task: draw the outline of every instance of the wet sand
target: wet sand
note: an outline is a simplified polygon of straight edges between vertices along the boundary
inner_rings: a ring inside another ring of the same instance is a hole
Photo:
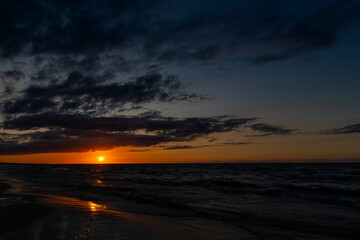
[[[25,239],[29,240],[34,239],[122,239],[155,239],[159,240],[164,239],[240,239],[253,239],[253,235],[236,227],[222,226],[222,223],[205,219],[193,219],[190,217],[181,217],[177,218],[149,215],[129,213],[114,209],[105,204],[62,196],[52,195],[20,193],[14,194],[5,192],[11,189],[9,184],[0,180],[1,197],[5,206],[0,206],[0,238],[6,240]]]
[[[9,184],[3,181],[0,181],[0,236],[7,233],[20,229],[28,225],[35,220],[40,218],[47,214],[50,210],[50,208],[44,205],[38,204],[33,196],[29,195],[24,195],[7,193],[5,192],[11,188]]]

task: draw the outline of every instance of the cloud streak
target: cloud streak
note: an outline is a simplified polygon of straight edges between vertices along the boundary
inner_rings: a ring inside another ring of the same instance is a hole
[[[52,152],[78,152],[96,150],[106,150],[115,148],[121,146],[146,147],[152,146],[162,143],[191,141],[195,139],[216,133],[229,132],[245,126],[248,122],[256,120],[252,118],[234,118],[222,117],[200,118],[186,118],[182,119],[162,117],[158,115],[142,115],[131,117],[89,117],[88,115],[76,114],[59,114],[54,112],[42,113],[44,114],[28,115],[7,119],[2,123],[5,130],[31,131],[32,132],[17,135],[17,139],[6,140],[2,140],[0,144],[0,154],[22,154]]]
[[[153,112],[132,116],[94,117],[84,114],[62,114],[55,112],[40,113],[42,114],[25,115],[17,117],[10,117],[3,121],[3,128],[8,131],[13,130],[24,132],[20,134],[2,134],[0,142],[0,155],[23,154],[54,152],[83,152],[97,150],[108,150],[123,146],[142,147],[149,147],[154,146],[161,147],[165,150],[184,149],[219,146],[248,144],[248,142],[229,142],[197,146],[188,144],[184,145],[176,144],[180,142],[190,142],[196,139],[206,137],[212,134],[222,133],[234,131],[241,128],[250,130],[263,132],[267,135],[287,135],[292,133],[292,130],[282,128],[263,123],[253,124],[256,118],[232,118],[225,116],[201,118],[196,117],[190,118],[179,118],[163,117],[159,112]],[[164,146],[158,144],[174,143],[173,144]]]
[[[348,125],[341,128],[336,128],[323,131],[320,132],[320,134],[349,134],[360,133],[360,124],[355,124],[351,125]]]
[[[291,134],[297,130],[293,129],[290,129],[284,128],[280,126],[276,126],[265,123],[257,123],[255,124],[250,125],[250,126],[251,129],[256,132],[260,132],[262,134],[260,135],[250,135],[253,136],[261,136],[278,135],[287,135]]]
[[[83,109],[90,110],[98,110],[99,112],[110,111],[128,104],[132,104],[137,105],[152,102],[170,102],[183,101],[194,102],[202,100],[208,100],[212,98],[199,94],[190,93],[184,93],[182,89],[182,85],[174,75],[165,76],[155,73],[138,77],[134,81],[130,81],[121,83],[108,83],[104,80],[105,76],[91,77],[87,77],[78,72],[71,72],[65,80],[59,83],[51,83],[44,86],[36,85],[32,85],[26,88],[21,96],[14,99],[3,102],[3,112],[7,114],[22,113],[36,113],[45,111],[56,108],[60,112],[66,112]]]

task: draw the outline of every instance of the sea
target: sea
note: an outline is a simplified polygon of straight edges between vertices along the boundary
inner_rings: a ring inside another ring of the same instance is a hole
[[[99,203],[124,212],[149,216],[162,216],[174,220],[188,218],[199,222],[207,220],[218,223],[208,228],[220,226],[245,231],[252,237],[234,237],[234,239],[360,239],[360,163],[276,163],[228,164],[111,164],[77,165],[13,164],[0,164],[0,173],[6,176],[10,176],[25,182],[32,186],[33,190],[39,194],[54,194]]]

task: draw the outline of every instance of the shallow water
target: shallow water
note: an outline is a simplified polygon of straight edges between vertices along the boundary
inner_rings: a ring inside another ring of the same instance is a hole
[[[55,195],[42,195],[35,201],[43,205],[52,207],[51,212],[42,218],[32,222],[26,227],[14,232],[9,233],[1,237],[1,239],[8,240],[13,240],[24,239],[29,240],[48,239],[60,239],[64,240],[73,239],[90,239],[94,240],[111,239],[134,239],[143,240],[154,239],[161,240],[172,239],[177,240],[188,239],[193,240],[205,238],[211,240],[247,238],[253,237],[251,234],[234,227],[230,227],[219,222],[205,219],[201,220],[183,217],[179,218],[172,218],[164,216],[155,216],[123,212],[118,210],[110,209],[105,205],[93,202]]]
[[[238,228],[238,234],[247,233],[241,236],[246,239],[360,239],[360,164],[333,164],[168,164],[140,165],[22,165],[0,164],[0,172],[35,184],[31,191],[43,194],[61,195],[96,203],[110,210],[150,216],[162,217],[179,225],[187,225],[195,229],[199,224],[200,228],[234,232]],[[111,221],[107,222],[106,216],[101,223],[112,225]],[[206,233],[200,230],[197,234]],[[110,214],[103,212],[105,216]]]

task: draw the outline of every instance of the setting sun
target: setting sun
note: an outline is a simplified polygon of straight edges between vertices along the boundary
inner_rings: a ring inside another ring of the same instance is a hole
[[[103,161],[105,159],[103,157],[99,157],[99,161]]]

